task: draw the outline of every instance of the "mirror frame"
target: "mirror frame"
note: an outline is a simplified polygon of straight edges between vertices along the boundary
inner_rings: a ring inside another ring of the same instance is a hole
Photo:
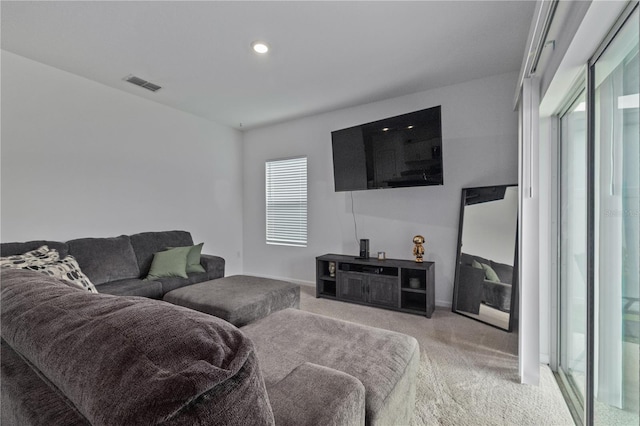
[[[511,298],[510,305],[509,325],[507,329],[498,326],[466,314],[464,312],[457,309],[459,281],[460,277],[460,266],[462,250],[462,236],[464,221],[464,212],[466,204],[466,199],[467,191],[481,189],[518,187],[518,184],[504,184],[502,185],[491,185],[479,187],[470,187],[462,188],[461,193],[461,202],[458,232],[457,250],[454,279],[454,288],[452,302],[452,312],[491,326],[504,331],[510,332],[517,330],[518,322],[518,306],[516,302],[518,301],[518,279],[519,275],[518,264],[519,259],[518,228],[518,212],[519,204],[516,208],[516,229],[514,241],[514,257]]]

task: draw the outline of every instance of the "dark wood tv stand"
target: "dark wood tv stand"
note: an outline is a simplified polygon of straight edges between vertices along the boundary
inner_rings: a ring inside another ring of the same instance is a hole
[[[393,259],[379,260],[375,258],[363,259],[352,256],[333,254],[327,254],[316,258],[316,297],[336,300],[367,305],[431,317],[435,307],[435,287],[434,278],[435,264],[431,262],[417,262],[406,260]],[[329,270],[330,261],[335,263],[335,276],[331,276]]]

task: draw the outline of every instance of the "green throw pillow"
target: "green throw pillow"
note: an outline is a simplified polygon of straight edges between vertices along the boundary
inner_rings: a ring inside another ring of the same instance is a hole
[[[483,269],[481,264],[477,261],[474,258],[472,262],[472,267],[478,269]]]
[[[186,272],[189,273],[202,273],[207,271],[204,268],[200,263],[201,255],[201,251],[204,243],[200,243],[191,247],[187,257],[187,261]]]
[[[500,282],[500,280],[496,272],[489,265],[482,263],[481,265],[484,270],[486,280],[494,282]]]
[[[175,277],[188,278],[186,271],[187,259],[191,246],[187,247],[178,247],[155,253],[154,256],[149,273],[145,279],[150,280],[166,277]]]
[[[200,265],[202,247],[204,243],[199,243],[201,244],[185,247],[190,249],[187,258],[186,273],[202,273],[207,271]],[[169,250],[175,247],[168,247]]]

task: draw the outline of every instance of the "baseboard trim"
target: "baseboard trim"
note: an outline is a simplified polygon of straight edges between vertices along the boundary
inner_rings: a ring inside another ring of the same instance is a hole
[[[450,309],[452,308],[452,302],[450,301],[440,300],[436,300],[435,303],[436,306],[445,308]]]

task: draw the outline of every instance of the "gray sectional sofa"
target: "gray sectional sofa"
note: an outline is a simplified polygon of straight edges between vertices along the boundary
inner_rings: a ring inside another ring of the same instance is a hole
[[[185,231],[142,232],[130,236],[125,235],[109,238],[86,238],[76,239],[65,242],[40,240],[34,241],[4,243],[0,244],[0,255],[4,257],[24,253],[46,245],[59,252],[61,258],[71,254],[76,259],[82,271],[92,281],[99,293],[127,296],[142,296],[160,300],[169,291],[192,284],[224,277],[225,260],[221,257],[202,254],[201,263],[206,272],[188,274],[188,278],[164,278],[148,281],[144,280],[150,269],[154,254],[169,247],[193,246],[193,240],[190,233]]]
[[[3,426],[21,425],[130,425],[137,424],[194,425],[364,425],[409,424],[413,413],[419,349],[415,338],[397,333],[366,327],[292,309],[282,310],[239,329],[219,318],[187,308],[148,298],[95,294],[39,272],[14,269],[2,270],[0,421]]]
[[[417,371],[420,357],[418,343],[413,337],[324,317],[285,307],[298,307],[299,287],[284,282],[244,276],[224,277],[224,259],[214,256],[202,255],[203,273],[189,274],[187,279],[175,278],[145,281],[154,253],[172,247],[194,245],[190,233],[181,231],[143,233],[112,238],[85,238],[66,242],[40,241],[1,244],[2,256],[20,254],[45,245],[58,250],[61,256],[74,255],[83,271],[97,287],[98,294],[33,270],[1,269],[1,390],[0,421],[2,425],[89,425],[160,424],[173,425],[215,424],[224,425],[365,425],[408,424],[413,416]],[[208,310],[218,304],[240,328],[210,314],[224,316]],[[173,303],[157,300],[165,294]]]

